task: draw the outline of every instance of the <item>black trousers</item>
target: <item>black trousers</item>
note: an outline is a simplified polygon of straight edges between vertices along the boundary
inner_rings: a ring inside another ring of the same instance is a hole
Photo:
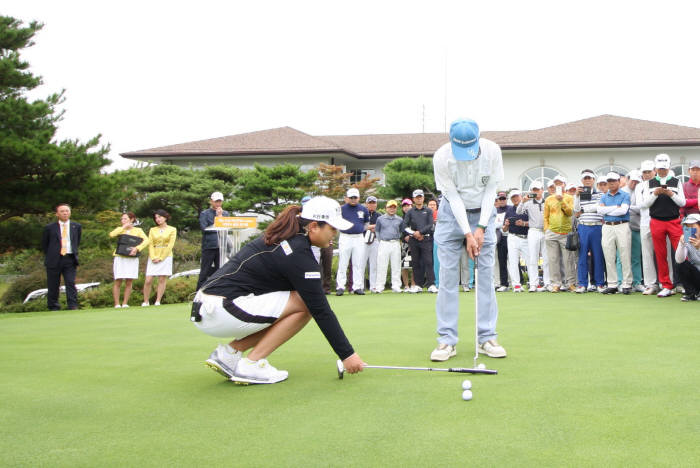
[[[697,295],[700,291],[700,271],[687,260],[682,263],[678,264],[678,276],[676,276],[684,287],[686,295]]]
[[[420,287],[428,287],[435,284],[435,277],[433,265],[433,241],[432,237],[425,237],[421,242],[412,237],[409,237],[409,247],[410,251],[412,268],[416,285]]]
[[[502,236],[500,240],[497,242],[496,246],[498,257],[500,278],[501,286],[508,286],[507,258],[508,254],[507,241],[507,236]]]
[[[323,289],[325,293],[330,293],[331,289],[332,270],[333,252],[333,246],[328,247],[319,249],[321,253],[320,257],[320,261],[322,280]]]
[[[77,291],[75,286],[75,282],[77,266],[74,255],[70,254],[60,257],[59,265],[55,268],[49,267],[46,268],[47,274],[47,305],[49,310],[60,310],[59,297],[60,278],[63,276],[66,291],[67,303],[69,309],[78,309],[78,304]]]
[[[212,274],[219,269],[220,265],[219,255],[220,251],[217,247],[217,249],[202,249],[201,259],[200,274],[196,288],[198,291],[201,287]]]

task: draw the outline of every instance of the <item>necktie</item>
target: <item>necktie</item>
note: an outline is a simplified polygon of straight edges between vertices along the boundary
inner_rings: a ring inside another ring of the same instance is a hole
[[[61,249],[60,254],[63,255],[61,256],[66,255],[67,251],[66,244],[67,246],[67,223],[61,223],[62,226],[61,231]]]

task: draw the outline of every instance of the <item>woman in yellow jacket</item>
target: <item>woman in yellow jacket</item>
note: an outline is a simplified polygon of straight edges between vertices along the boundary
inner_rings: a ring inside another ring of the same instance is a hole
[[[148,245],[149,241],[142,229],[133,225],[137,219],[134,213],[128,212],[121,215],[121,226],[110,232],[109,237],[116,237],[124,234],[139,237],[143,239],[141,243],[131,249],[129,256],[120,255],[115,252],[113,253],[114,259],[113,269],[114,275],[113,295],[115,308],[128,307],[128,303],[132,290],[132,280],[138,278],[139,260],[136,255]],[[120,293],[122,280],[125,280],[125,287],[123,301],[120,306]]]
[[[159,209],[154,212],[153,217],[156,226],[150,229],[149,234],[149,257],[147,265],[143,294],[145,299],[141,306],[149,306],[149,299],[153,277],[158,275],[158,282],[155,306],[159,305],[166,288],[166,281],[172,274],[173,259],[172,252],[175,243],[177,230],[174,227],[166,225],[171,216],[164,209]]]

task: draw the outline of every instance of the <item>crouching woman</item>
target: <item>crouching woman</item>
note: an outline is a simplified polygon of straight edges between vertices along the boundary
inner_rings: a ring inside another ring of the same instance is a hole
[[[340,204],[326,197],[314,197],[302,207],[289,206],[267,227],[262,236],[242,248],[235,256],[208,279],[198,292],[193,303],[192,320],[201,331],[212,336],[234,339],[229,344],[217,346],[206,362],[209,367],[235,382],[270,384],[285,380],[289,376],[287,371],[277,369],[268,363],[267,357],[280,346],[294,336],[313,318],[349,373],[362,371],[364,363],[354,351],[329,304],[323,291],[319,267],[310,246],[328,247],[338,230],[348,229],[352,223],[342,218]]]

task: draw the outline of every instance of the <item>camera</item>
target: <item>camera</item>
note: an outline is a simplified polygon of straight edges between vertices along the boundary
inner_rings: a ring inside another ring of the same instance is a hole
[[[536,198],[536,194],[534,193],[528,193],[527,198],[533,199]]]
[[[580,194],[580,200],[583,201],[590,201],[592,198],[592,191],[591,187],[584,187],[586,186],[582,187],[582,191]]]
[[[669,187],[665,184],[662,184],[661,187],[662,188],[665,190]]]

